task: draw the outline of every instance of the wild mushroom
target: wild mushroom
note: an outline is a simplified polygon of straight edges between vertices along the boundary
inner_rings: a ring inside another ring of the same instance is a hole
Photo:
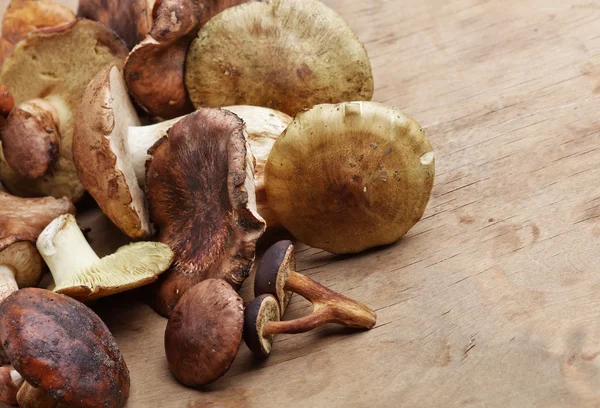
[[[14,99],[12,95],[6,86],[0,83],[0,135],[6,119],[14,107]],[[0,140],[1,142],[1,135]]]
[[[137,115],[128,95],[122,76],[115,66],[102,69],[91,82],[84,95],[78,115],[73,141],[73,151],[75,166],[82,184],[112,221],[129,237],[139,239],[151,235],[151,228],[144,195],[140,187],[145,185],[145,165],[149,158],[148,151],[155,143],[167,134],[167,130],[182,118],[178,118],[153,125],[141,126]],[[256,175],[256,189],[258,210],[270,226],[276,225],[276,221],[266,202],[263,173],[268,155],[276,138],[292,120],[288,115],[266,108],[243,106],[226,107],[245,121],[250,145],[257,158]]]
[[[71,147],[75,114],[87,85],[98,70],[109,64],[121,65],[127,53],[127,48],[113,32],[98,23],[86,20],[80,20],[72,23],[36,32],[18,44],[11,55],[4,63],[0,80],[12,93],[17,104],[9,116],[2,134],[2,144],[0,148],[0,178],[8,191],[20,196],[65,196],[75,201],[82,197],[84,190],[78,179],[72,159]]]
[[[0,66],[7,57],[9,57],[16,44],[20,41],[26,38],[29,33],[44,28],[53,27],[65,23],[71,22],[75,20],[75,15],[70,9],[50,0],[11,0],[9,5],[4,14],[2,25],[2,31],[0,41]]]
[[[2,366],[0,369],[0,402],[9,405],[17,405],[17,393],[23,382],[21,375],[13,368],[9,366]]]
[[[244,312],[243,301],[235,291],[224,280],[210,279],[200,283],[189,290],[183,295],[174,309],[168,322],[165,334],[165,350],[169,367],[174,376],[183,384],[190,387],[198,387],[215,381],[224,375],[229,369],[236,356],[241,343],[244,318]]]
[[[189,49],[186,60],[185,81],[192,103],[196,108],[232,105],[252,105],[269,107],[291,115],[320,103],[334,103],[350,100],[370,100],[373,93],[373,81],[370,63],[366,50],[346,22],[332,10],[318,0],[273,0],[265,2],[250,2],[227,9],[208,22],[199,32]]]
[[[15,292],[0,305],[0,339],[15,369],[25,381],[18,394],[17,398],[20,406],[26,408],[55,407],[59,402],[69,406],[82,408],[93,407],[117,408],[124,405],[129,395],[130,381],[128,369],[114,338],[100,318],[85,305],[65,296],[41,289],[29,288]]]
[[[132,0],[128,1],[118,0],[80,0],[78,8],[78,16],[84,18],[99,22],[104,25],[112,29],[125,43],[130,50],[137,44],[147,35],[152,23],[152,11],[154,6],[155,0]]]
[[[172,118],[189,113],[193,110],[184,83],[184,74],[185,58],[190,44],[196,35],[200,27],[224,9],[243,3],[249,0],[161,0],[155,7],[155,20],[148,36],[132,50],[125,64],[124,72],[128,88],[135,101],[152,115],[164,118]]]
[[[401,111],[373,102],[350,102],[337,105],[321,105],[299,114],[276,142],[268,159],[265,171],[266,192],[269,204],[279,222],[298,239],[306,244],[338,254],[359,252],[372,247],[393,243],[407,233],[422,217],[430,197],[434,178],[434,155],[430,144],[420,125]]]
[[[227,110],[201,109],[180,120],[169,130],[168,135],[156,143],[150,150],[152,158],[148,161],[146,190],[152,219],[160,230],[159,240],[172,248],[176,255],[172,266],[155,287],[152,299],[152,305],[158,313],[168,316],[184,293],[199,282],[211,278],[224,279],[235,288],[240,287],[249,273],[254,261],[256,242],[266,229],[264,221],[257,212],[255,197],[253,157],[245,139],[242,120]]]
[[[303,275],[295,272],[295,264],[294,247],[290,241],[282,241],[275,244],[266,251],[257,270],[254,290],[257,297],[246,307],[244,329],[245,340],[248,346],[256,356],[266,358],[270,353],[274,335],[285,333],[292,334],[306,332],[328,323],[336,323],[347,327],[361,329],[371,329],[376,324],[376,314],[366,306],[331,290]],[[293,293],[298,293],[313,304],[314,308],[311,314],[294,320],[286,321],[279,321]]]
[[[171,264],[174,254],[167,245],[154,242],[138,242],[121,247],[113,254],[100,259],[87,242],[74,217],[70,215],[64,215],[56,219],[48,225],[40,235],[37,242],[37,248],[47,264],[53,276],[55,285],[54,292],[61,293],[83,301],[88,301],[133,289],[156,281],[158,275],[167,270]]]

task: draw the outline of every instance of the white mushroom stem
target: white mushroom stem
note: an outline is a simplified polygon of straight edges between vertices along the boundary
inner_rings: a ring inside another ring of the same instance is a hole
[[[18,285],[15,278],[15,274],[13,268],[9,266],[5,265],[0,265],[0,303],[9,296],[9,295],[18,290]]]

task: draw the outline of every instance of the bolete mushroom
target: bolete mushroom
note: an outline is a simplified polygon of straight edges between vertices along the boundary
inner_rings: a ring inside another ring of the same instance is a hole
[[[327,288],[307,277],[295,271],[294,247],[290,241],[281,241],[270,247],[265,253],[257,270],[254,290],[257,297],[247,305],[245,314],[244,335],[247,345],[256,356],[264,358],[269,356],[275,335],[285,333],[292,334],[306,332],[328,323],[334,323],[357,329],[371,329],[376,324],[376,313],[366,306]],[[293,293],[297,293],[308,300],[315,306],[309,315],[290,321],[279,321]]]
[[[222,280],[209,279],[194,286],[183,295],[169,318],[165,334],[165,351],[170,370],[179,381],[188,387],[199,387],[215,381],[224,375],[229,369],[236,356],[241,343],[244,318],[244,308],[242,300],[229,284]]]
[[[131,0],[127,1],[119,0],[80,0],[77,13],[79,17],[86,18],[100,23],[112,29],[125,43],[130,49],[143,40],[148,33],[152,23],[152,11],[154,6],[155,0]]]
[[[224,9],[243,3],[249,0],[162,0],[156,4],[154,13],[155,19],[149,34],[143,41],[132,50],[125,64],[124,71],[128,88],[135,101],[145,110],[152,115],[167,119],[190,113],[193,109],[184,84],[184,74],[185,58],[190,44],[196,35],[200,27]]]
[[[91,82],[84,95],[78,115],[73,141],[73,151],[75,166],[82,184],[94,198],[107,216],[129,237],[139,239],[151,235],[151,228],[144,195],[140,187],[145,185],[145,165],[149,157],[148,150],[159,140],[167,134],[167,130],[182,118],[177,118],[153,125],[141,126],[133,105],[128,96],[123,78],[116,66],[102,69]],[[249,142],[257,160],[256,171],[256,190],[258,211],[270,227],[278,225],[266,201],[266,194],[264,188],[264,168],[268,155],[277,136],[282,133],[291,121],[290,117],[282,113],[266,108],[247,106],[235,106],[224,108],[238,115],[245,123]]]
[[[0,369],[0,402],[9,405],[17,405],[17,393],[23,382],[21,375],[13,368],[9,366],[2,366]]]
[[[192,103],[196,108],[235,105],[253,105],[269,107],[291,115],[320,103],[334,103],[350,100],[370,100],[373,93],[373,81],[370,62],[366,50],[346,22],[332,10],[318,0],[273,0],[264,2],[250,2],[227,9],[213,18],[199,31],[198,36],[191,45],[186,58],[185,81]]]
[[[71,22],[75,20],[75,14],[68,8],[50,0],[11,0],[4,14],[1,33],[0,44],[0,66],[11,53],[17,43],[26,38],[29,33],[44,28],[53,27],[65,23]]]
[[[321,105],[300,113],[274,144],[265,169],[266,192],[269,204],[279,222],[299,240],[311,246],[339,254],[360,252],[372,247],[393,243],[407,233],[422,217],[430,197],[434,179],[434,155],[430,144],[420,125],[401,111],[373,102],[348,102],[337,105]]]
[[[85,191],[79,182],[73,162],[71,148],[75,114],[87,85],[97,72],[108,64],[121,65],[128,49],[112,31],[98,23],[87,20],[80,20],[72,23],[35,32],[16,46],[11,56],[5,60],[0,76],[0,80],[13,94],[16,106],[9,116],[2,134],[2,143],[0,147],[0,178],[8,191],[19,196],[65,196],[75,201],[79,200]]]
[[[100,259],[87,242],[73,215],[65,215],[59,217],[50,223],[39,236],[37,243],[37,248],[47,264],[53,276],[55,285],[53,291],[67,295],[82,301],[89,301],[140,287],[153,282],[157,279],[158,275],[167,270],[171,264],[174,254],[167,245],[155,242],[139,242],[127,245],[119,249],[113,254]]]
[[[224,279],[235,288],[239,288],[249,273],[254,261],[256,242],[265,231],[265,223],[256,210],[253,157],[244,134],[243,121],[230,111],[214,109],[201,109],[180,120],[169,130],[168,135],[156,143],[150,150],[152,158],[148,161],[146,190],[152,219],[160,231],[159,240],[172,248],[176,255],[172,266],[155,287],[151,303],[156,311],[168,317],[183,293],[200,282],[210,278]]]
[[[36,288],[29,288],[15,292],[0,305],[0,340],[15,369],[25,381],[18,394],[17,398],[20,406],[26,408],[55,407],[59,402],[68,406],[81,408],[94,407],[118,408],[124,405],[129,395],[130,383],[129,371],[114,338],[100,318],[82,303],[62,295]]]

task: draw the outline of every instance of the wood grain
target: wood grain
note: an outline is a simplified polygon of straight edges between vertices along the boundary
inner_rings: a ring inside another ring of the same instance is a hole
[[[338,257],[299,245],[298,269],[324,284],[376,309],[379,323],[371,332],[351,333],[330,326],[307,334],[277,337],[272,357],[264,364],[255,363],[244,345],[227,377],[201,392],[179,386],[167,370],[162,344],[165,322],[142,303],[140,291],[101,301],[95,308],[113,330],[132,372],[132,393],[128,407],[593,407],[600,406],[600,189],[600,117],[597,112],[600,101],[600,5],[588,0],[504,0],[326,0],[328,4],[344,16],[365,43],[372,60],[376,83],[375,100],[402,108],[425,127],[437,155],[437,177],[432,200],[424,218],[400,243],[353,257]],[[91,242],[107,251],[117,243],[116,234],[97,213],[82,216],[82,225],[92,225]],[[289,310],[290,319],[308,312],[310,304],[295,296]],[[249,301],[252,285],[245,285],[242,296]]]

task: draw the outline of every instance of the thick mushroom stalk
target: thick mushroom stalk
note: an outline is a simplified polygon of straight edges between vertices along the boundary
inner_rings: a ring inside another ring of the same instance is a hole
[[[35,99],[22,103],[13,109],[9,116],[2,133],[2,143],[5,159],[9,166],[22,177],[28,179],[36,179],[45,175],[58,160],[61,137],[60,131],[61,125],[68,122],[70,118],[70,110],[60,98],[51,98],[49,99]]]
[[[37,388],[26,382],[18,389],[17,397],[17,401],[20,408],[54,408],[58,405],[58,401],[55,399],[42,388]]]
[[[19,389],[23,383],[23,380],[20,374],[10,366],[2,366],[0,369],[0,402],[9,405],[17,405],[17,393]]]
[[[69,214],[55,219],[40,235],[37,242],[37,248],[49,267],[54,279],[55,285],[54,292],[62,293],[83,301],[88,301],[139,287],[153,282],[157,279],[159,274],[168,269],[173,258],[173,253],[167,245],[154,242],[138,242],[119,248],[116,253],[100,259],[87,242],[74,217]]]

